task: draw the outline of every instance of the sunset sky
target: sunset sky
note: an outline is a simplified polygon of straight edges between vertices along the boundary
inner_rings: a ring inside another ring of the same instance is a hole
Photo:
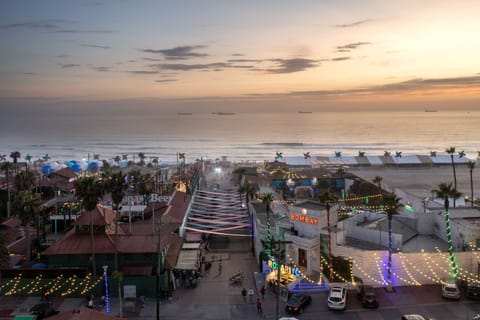
[[[144,104],[167,109],[177,106],[203,108],[220,103],[233,108],[287,108],[315,110],[324,106],[340,105],[449,108],[476,109],[480,101],[480,0],[432,1],[332,1],[130,1],[126,0],[74,1],[2,0],[0,4],[0,108],[7,109],[17,106],[41,106],[84,103],[108,105],[123,105]]]

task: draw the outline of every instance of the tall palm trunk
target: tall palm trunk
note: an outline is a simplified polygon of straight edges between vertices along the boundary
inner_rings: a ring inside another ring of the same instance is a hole
[[[92,272],[93,276],[96,276],[96,268],[95,249],[94,235],[93,222],[93,210],[91,210],[90,213],[90,237],[92,256],[91,255],[92,261]]]
[[[452,242],[451,231],[450,221],[449,214],[449,204],[448,195],[444,200],[445,215],[445,219],[447,238],[447,243],[449,247],[449,258],[450,264],[452,271],[452,276],[455,277],[458,275],[458,267],[454,250]]]
[[[473,170],[475,166],[475,164],[476,163],[473,162],[469,163],[469,165],[470,180],[471,202],[471,207],[474,207],[474,200],[473,183]]]
[[[331,233],[330,214],[330,205],[328,202],[326,205],[327,216],[327,220],[328,240],[328,247],[329,265],[329,269],[330,281],[333,281],[334,279],[333,259],[332,253],[331,238]]]
[[[387,213],[388,217],[388,255],[387,276],[387,284],[390,290],[392,287],[392,253],[393,249],[392,232],[392,222],[393,214],[390,212]]]
[[[457,183],[456,174],[456,170],[455,165],[453,152],[451,155],[451,159],[453,171],[454,184],[454,188],[457,189]],[[453,207],[456,208],[456,200],[454,197],[453,202]]]

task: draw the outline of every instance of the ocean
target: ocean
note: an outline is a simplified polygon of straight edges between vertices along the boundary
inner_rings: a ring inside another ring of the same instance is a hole
[[[384,151],[401,151],[403,155],[429,155],[432,150],[439,154],[444,153],[446,148],[453,146],[459,151],[464,150],[468,158],[476,160],[480,149],[480,111],[448,111],[428,112],[418,111],[360,112],[323,112],[301,113],[296,111],[279,113],[246,113],[224,114],[200,113],[184,114],[170,113],[106,114],[46,115],[29,118],[4,119],[0,121],[0,155],[6,154],[8,160],[12,151],[19,151],[23,159],[28,153],[34,161],[48,153],[52,161],[61,161],[92,159],[94,154],[98,154],[101,160],[111,160],[116,156],[127,154],[130,161],[140,153],[144,153],[148,162],[151,157],[158,157],[160,163],[171,164],[177,162],[177,152],[185,153],[187,163],[198,159],[217,159],[223,156],[234,162],[274,160],[277,152],[281,152],[284,157],[300,156],[309,151],[311,156],[334,156],[336,152],[342,152],[342,156],[355,156],[360,150],[367,155],[383,155]]]

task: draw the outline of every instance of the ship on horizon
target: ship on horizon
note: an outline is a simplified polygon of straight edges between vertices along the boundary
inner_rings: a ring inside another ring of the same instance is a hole
[[[298,111],[299,114],[310,114],[313,112],[311,111]]]
[[[438,112],[438,110],[432,109],[428,109],[428,108],[423,111],[428,112]]]
[[[190,112],[178,112],[177,115],[192,115],[192,113]]]
[[[234,115],[237,113],[229,112],[212,112],[212,114],[219,115]]]

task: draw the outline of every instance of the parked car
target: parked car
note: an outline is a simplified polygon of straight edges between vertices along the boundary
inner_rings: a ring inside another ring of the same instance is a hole
[[[467,285],[465,294],[467,298],[479,300],[480,298],[480,284],[478,283],[468,283]]]
[[[455,280],[456,279],[445,279],[442,283],[442,295],[444,298],[458,300],[460,299],[460,292]]]
[[[417,314],[409,314],[407,315],[402,315],[401,320],[427,320],[426,318],[421,315]]]
[[[376,295],[373,287],[369,285],[359,285],[358,290],[358,296],[362,303],[363,307],[368,308],[378,308],[378,302],[376,299]]]
[[[332,286],[329,292],[327,301],[327,305],[329,309],[340,310],[345,310],[346,308],[347,295],[347,291],[345,287],[337,286]]]
[[[293,294],[289,299],[286,304],[285,311],[290,314],[295,313],[301,313],[305,307],[311,303],[312,299],[310,295],[300,294]]]

